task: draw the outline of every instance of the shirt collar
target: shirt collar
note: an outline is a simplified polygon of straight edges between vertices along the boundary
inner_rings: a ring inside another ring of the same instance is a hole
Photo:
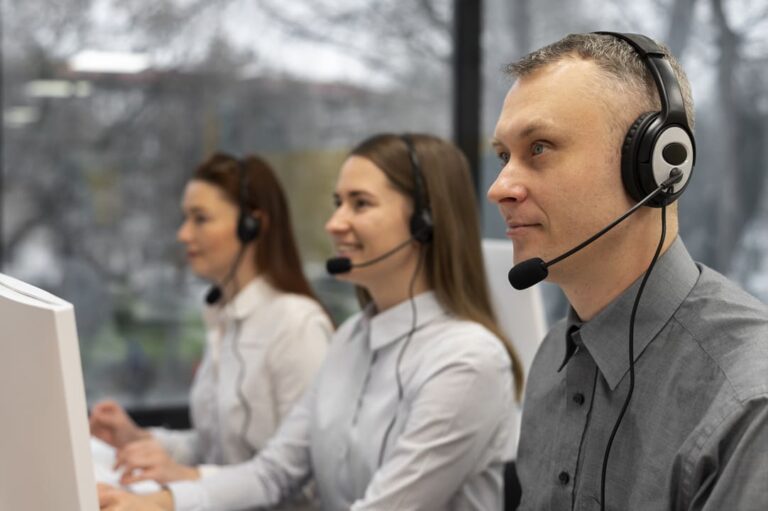
[[[230,302],[221,305],[217,304],[205,306],[203,315],[206,323],[210,326],[226,320],[234,320],[239,321],[244,319],[250,315],[257,309],[264,306],[272,300],[276,292],[275,290],[264,277],[258,276],[252,280],[244,287],[239,292]]]
[[[359,327],[368,331],[369,348],[375,351],[408,335],[413,326],[413,310],[410,298],[409,299],[380,313],[376,313],[375,306],[371,303],[364,310]],[[414,331],[419,329],[436,318],[446,313],[432,290],[413,297],[416,313],[416,325]]]
[[[583,323],[581,321],[572,307],[570,307],[566,318],[565,339],[565,353],[557,372],[560,372],[574,354],[583,344],[580,337],[579,331]]]
[[[634,361],[638,359],[649,344],[674,314],[693,287],[701,272],[678,237],[657,262],[647,282],[637,311],[634,329]],[[631,312],[642,278],[641,277],[589,322],[581,324],[572,341],[568,335],[570,329],[566,327],[566,354],[563,366],[575,351],[567,345],[575,340],[576,344],[582,343],[589,352],[612,391],[630,369],[627,355]],[[578,324],[578,316],[571,310],[567,323],[568,327]]]

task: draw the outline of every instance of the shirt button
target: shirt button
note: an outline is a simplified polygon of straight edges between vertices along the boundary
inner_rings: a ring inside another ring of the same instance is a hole
[[[572,397],[573,401],[578,405],[583,405],[585,398],[583,394],[581,393],[575,393]]]
[[[570,476],[567,471],[563,471],[559,474],[558,478],[561,484],[566,485],[570,482]]]

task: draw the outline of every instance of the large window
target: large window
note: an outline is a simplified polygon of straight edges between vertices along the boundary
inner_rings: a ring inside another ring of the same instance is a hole
[[[491,137],[509,82],[502,72],[503,66],[528,52],[573,32],[608,30],[644,33],[666,43],[681,61],[692,83],[696,113],[697,162],[691,183],[681,199],[680,212],[681,235],[694,258],[737,280],[749,291],[764,301],[768,301],[768,190],[766,186],[768,131],[768,12],[764,3],[744,0],[639,0],[632,2],[616,0],[582,0],[566,2],[551,0],[485,0],[483,130],[487,138]],[[486,236],[504,237],[504,226],[494,207],[486,205],[483,212]],[[485,191],[500,170],[495,155],[487,147],[483,157],[481,185]],[[547,287],[552,316],[562,315],[564,303],[552,288]]]
[[[3,0],[2,9],[2,241],[3,271],[54,292],[75,304],[89,402],[110,394],[135,407],[166,406],[184,402],[205,338],[199,312],[205,285],[188,274],[174,234],[180,222],[180,194],[195,165],[216,149],[239,155],[257,152],[273,163],[289,196],[294,222],[308,276],[339,321],[356,307],[351,293],[325,276],[322,266],[331,249],[322,227],[332,208],[331,195],[338,168],[347,150],[367,135],[381,131],[425,131],[449,137],[451,123],[450,74],[452,9],[450,0],[417,2],[236,0]]]

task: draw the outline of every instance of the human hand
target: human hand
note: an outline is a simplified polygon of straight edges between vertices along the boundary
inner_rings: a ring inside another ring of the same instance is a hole
[[[100,511],[174,511],[173,500],[169,492],[164,491],[154,495],[144,496],[135,495],[104,484],[99,484],[97,488],[98,492]]]
[[[89,424],[92,435],[117,448],[121,448],[129,443],[143,438],[147,438],[151,437],[151,433],[141,428],[132,420],[121,406],[117,402],[110,400],[105,400],[94,405],[89,418]]]
[[[162,484],[182,480],[193,480],[199,478],[199,472],[196,468],[183,465],[174,461],[155,438],[147,438],[133,442],[118,450],[116,454],[115,468],[124,470],[119,483],[126,485],[146,480],[152,480]]]

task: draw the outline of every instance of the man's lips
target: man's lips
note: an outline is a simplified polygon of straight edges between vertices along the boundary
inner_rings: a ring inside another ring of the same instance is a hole
[[[507,226],[506,231],[507,236],[514,236],[522,234],[535,228],[540,227],[541,224],[533,222],[507,222]]]

